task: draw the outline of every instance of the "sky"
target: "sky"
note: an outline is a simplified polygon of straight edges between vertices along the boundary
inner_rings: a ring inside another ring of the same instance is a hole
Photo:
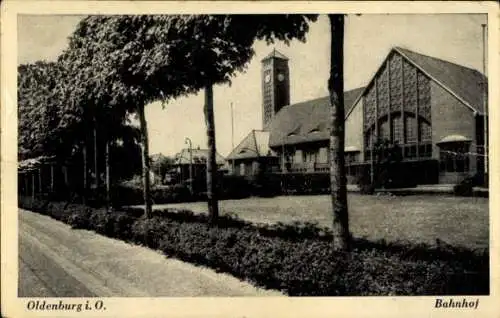
[[[392,47],[398,46],[482,71],[483,67],[482,31],[481,24],[486,23],[487,15],[457,14],[445,14],[425,15],[421,14],[389,15],[347,15],[345,22],[344,51],[344,86],[347,91],[367,84],[387,55]],[[328,18],[321,15],[316,23],[312,23],[305,43],[294,41],[288,46],[278,42],[273,45],[258,41],[254,45],[255,55],[245,72],[239,73],[233,78],[232,85],[214,86],[214,104],[217,151],[225,157],[252,129],[262,129],[261,59],[275,48],[289,58],[291,98],[291,104],[328,95],[327,82],[329,74],[329,53],[330,39]],[[185,138],[189,136],[194,147],[206,148],[206,133],[203,112],[204,95],[200,93],[170,102],[163,108],[159,102],[150,104],[146,108],[151,154],[173,155],[186,147]],[[81,17],[68,15],[30,16],[18,16],[18,64],[34,62],[38,60],[54,61],[67,45],[67,38],[72,33]],[[231,103],[233,104],[234,138],[231,138]]]

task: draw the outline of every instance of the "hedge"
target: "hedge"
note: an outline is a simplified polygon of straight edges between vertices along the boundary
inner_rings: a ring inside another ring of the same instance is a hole
[[[156,204],[187,202],[206,200],[206,184],[197,179],[193,186],[193,195],[186,183],[169,186],[153,186],[150,191],[151,195],[151,200]],[[245,179],[244,177],[236,176],[224,176],[219,179],[218,190],[219,194],[218,197],[222,199],[236,199],[245,198],[253,195],[276,194],[276,191],[261,191],[269,187]],[[133,184],[121,184],[114,187],[112,195],[113,205],[117,206],[128,205],[143,204],[143,190],[142,186]]]
[[[103,209],[94,209],[72,204],[64,211],[64,203],[29,202],[26,198],[21,198],[20,206],[51,216],[76,228],[91,230],[101,234],[161,250],[166,254],[195,264],[207,266],[251,282],[258,286],[280,290],[291,296],[315,296],[410,295],[481,295],[489,293],[489,256],[487,250],[476,251],[455,247],[434,247],[419,245],[367,241],[358,239],[354,241],[352,253],[347,254],[331,251],[331,231],[309,223],[256,225],[233,216],[222,216],[216,225],[210,226],[206,215],[195,214],[189,211],[177,211],[173,210],[155,211],[151,219],[141,218],[142,210],[132,209],[109,212]]]

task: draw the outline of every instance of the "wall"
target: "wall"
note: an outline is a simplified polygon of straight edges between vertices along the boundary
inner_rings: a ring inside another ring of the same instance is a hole
[[[361,151],[360,157],[359,159],[361,162],[364,161],[363,152],[363,110],[362,99],[360,99],[354,107],[345,122],[345,147],[355,147]]]
[[[433,158],[439,159],[439,154],[440,148],[435,144],[446,136],[455,134],[462,135],[472,140],[470,148],[470,152],[476,152],[476,120],[473,111],[461,102],[438,84],[431,80],[431,100],[432,126]],[[469,160],[470,164],[470,173],[475,173],[477,164],[475,156],[470,156]],[[448,182],[453,183],[457,180],[457,176],[453,176],[450,180],[446,179],[440,178],[440,183]],[[458,178],[462,178],[461,174]]]
[[[318,163],[328,163],[328,147],[324,146],[320,148],[318,154]]]

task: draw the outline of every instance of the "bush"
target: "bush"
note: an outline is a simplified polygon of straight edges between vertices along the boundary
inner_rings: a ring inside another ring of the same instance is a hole
[[[90,229],[102,234],[127,240],[161,250],[166,254],[183,260],[213,268],[252,282],[256,285],[280,290],[292,296],[325,296],[342,295],[346,296],[377,295],[474,295],[489,294],[489,257],[487,248],[482,252],[447,246],[432,247],[424,245],[415,245],[355,240],[352,252],[348,255],[331,250],[331,232],[312,223],[255,225],[231,216],[222,216],[216,225],[208,225],[208,216],[185,211],[166,210],[161,212],[155,211],[150,219],[142,218],[139,208],[120,211],[110,211],[74,206],[62,213],[64,206],[58,203],[43,209],[43,204],[31,204],[39,208],[42,212],[57,216],[76,227]],[[70,215],[67,219],[61,215]],[[27,204],[21,200],[20,205]]]
[[[192,196],[189,189],[186,185],[182,185],[167,186],[160,186],[152,187],[150,192],[152,203],[157,204],[184,202],[192,201],[201,198],[201,196]],[[121,184],[114,188],[112,196],[113,206],[131,205],[144,203],[142,186],[139,186],[127,184]]]
[[[458,184],[457,184],[453,187],[453,191],[454,195],[459,196],[472,196],[473,194],[473,185],[472,178],[467,177],[463,180]]]
[[[206,200],[206,185],[197,180],[193,184],[193,196],[191,193],[188,182],[166,186],[155,186],[151,188],[151,199],[154,204],[159,204],[185,202],[189,202],[202,200]],[[255,194],[254,185],[247,181],[244,177],[238,176],[220,176],[218,185],[219,199],[236,199],[245,198]],[[115,187],[112,194],[113,206],[118,206],[140,204],[144,203],[142,185],[138,185],[132,182],[126,182]]]
[[[474,193],[474,187],[483,186],[485,185],[484,179],[484,175],[480,173],[477,173],[471,176],[468,176],[461,181],[461,182],[457,184],[453,187],[453,191],[456,196],[472,196]]]
[[[288,173],[280,175],[282,187],[284,193],[289,194],[321,194],[328,193],[330,188],[330,175],[327,173]]]
[[[253,191],[252,186],[246,178],[242,176],[230,175],[224,175],[219,178],[218,188],[219,194],[219,198],[224,199],[238,199],[245,198],[251,196]]]

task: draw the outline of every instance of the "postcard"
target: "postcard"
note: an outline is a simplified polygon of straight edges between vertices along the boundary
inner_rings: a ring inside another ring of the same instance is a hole
[[[129,316],[134,317],[423,317],[498,317],[498,198],[489,195],[499,187],[498,139],[499,103],[499,5],[494,2],[425,2],[185,1],[6,1],[2,3],[1,98],[2,316],[19,317]]]

